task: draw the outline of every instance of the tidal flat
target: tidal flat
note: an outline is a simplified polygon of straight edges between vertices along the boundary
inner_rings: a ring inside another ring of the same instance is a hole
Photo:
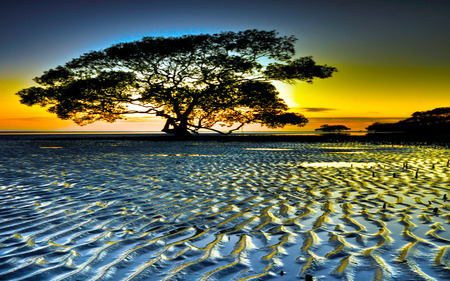
[[[197,140],[164,142],[139,139],[36,137],[0,137],[0,280],[304,280],[307,274],[318,280],[449,280],[450,272],[450,152],[449,147],[407,144],[400,145],[351,142],[261,142],[232,141],[222,142]]]

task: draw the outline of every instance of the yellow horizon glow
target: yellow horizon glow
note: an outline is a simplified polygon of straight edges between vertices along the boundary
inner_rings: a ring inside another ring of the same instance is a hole
[[[334,74],[332,78],[315,80],[313,84],[301,83],[290,85],[278,82],[274,83],[282,97],[294,112],[300,112],[311,121],[303,128],[288,126],[281,130],[288,131],[311,131],[324,124],[336,125],[343,124],[355,130],[362,130],[373,122],[390,120],[394,122],[409,117],[413,112],[435,109],[433,108],[450,106],[449,86],[446,80],[450,73],[450,69],[435,68],[383,67],[371,66],[338,66],[339,72]],[[24,88],[34,86],[32,81],[27,82],[16,79],[0,79],[0,131],[160,131],[164,124],[164,120],[158,117],[136,117],[131,115],[125,120],[120,120],[115,123],[98,122],[93,124],[81,127],[68,120],[60,120],[53,114],[47,112],[45,108],[37,106],[29,107],[19,103],[19,97],[14,94]],[[244,126],[244,131],[257,130],[266,130],[258,125]]]
[[[346,117],[409,117],[413,112],[429,110],[439,107],[446,107],[450,106],[449,86],[446,77],[450,75],[450,69],[433,68],[387,67],[364,66],[359,67],[351,66],[347,67],[343,66],[332,78],[314,81],[314,84],[301,83],[295,86],[293,99],[299,108],[329,108],[334,109],[329,111],[309,112],[305,113],[311,117],[331,117],[335,116]]]

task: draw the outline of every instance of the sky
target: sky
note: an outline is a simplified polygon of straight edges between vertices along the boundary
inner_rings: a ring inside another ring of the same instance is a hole
[[[320,0],[312,1],[296,0],[259,0],[255,1],[237,0],[198,1],[120,0],[43,0],[39,1],[15,0],[3,5],[0,11],[0,109],[0,131],[159,131],[165,122],[158,118],[132,117],[112,124],[100,122],[81,127],[70,121],[59,120],[43,108],[21,105],[15,93],[23,88],[38,86],[31,80],[46,71],[92,50],[104,49],[115,43],[134,41],[146,36],[178,36],[186,34],[216,33],[224,31],[238,31],[250,29],[275,30],[282,35],[293,35],[298,39],[296,43],[296,57],[312,56],[317,63],[337,67],[339,72],[335,73],[332,78],[317,80],[312,84],[300,83],[293,86],[277,83],[277,88],[292,110],[303,114],[311,121],[303,128],[286,127],[285,130],[313,130],[324,124],[343,124],[355,130],[362,130],[374,122],[394,122],[408,117],[414,112],[450,106],[450,37],[448,32],[449,24],[450,0]],[[259,126],[247,126],[244,130],[259,130]]]

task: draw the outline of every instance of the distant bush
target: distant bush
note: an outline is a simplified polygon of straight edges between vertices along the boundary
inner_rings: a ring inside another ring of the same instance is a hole
[[[442,107],[440,108],[436,108],[432,110],[426,111],[422,111],[414,112],[411,117],[401,121],[394,123],[382,123],[376,122],[366,128],[368,131],[379,132],[394,132],[415,133],[420,134],[424,133],[431,134],[450,134],[450,107]]]
[[[343,125],[330,125],[326,124],[321,126],[319,127],[321,128],[315,129],[315,131],[330,132],[335,133],[339,133],[343,131],[347,131],[351,129]]]

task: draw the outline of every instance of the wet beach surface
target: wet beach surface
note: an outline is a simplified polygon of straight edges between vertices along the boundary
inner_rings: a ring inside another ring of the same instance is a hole
[[[376,144],[352,142],[246,141],[153,141],[135,138],[118,138],[22,137],[0,137],[0,280],[304,280],[308,273],[318,280],[444,280],[450,275],[450,169],[450,151],[447,147],[407,144]]]

